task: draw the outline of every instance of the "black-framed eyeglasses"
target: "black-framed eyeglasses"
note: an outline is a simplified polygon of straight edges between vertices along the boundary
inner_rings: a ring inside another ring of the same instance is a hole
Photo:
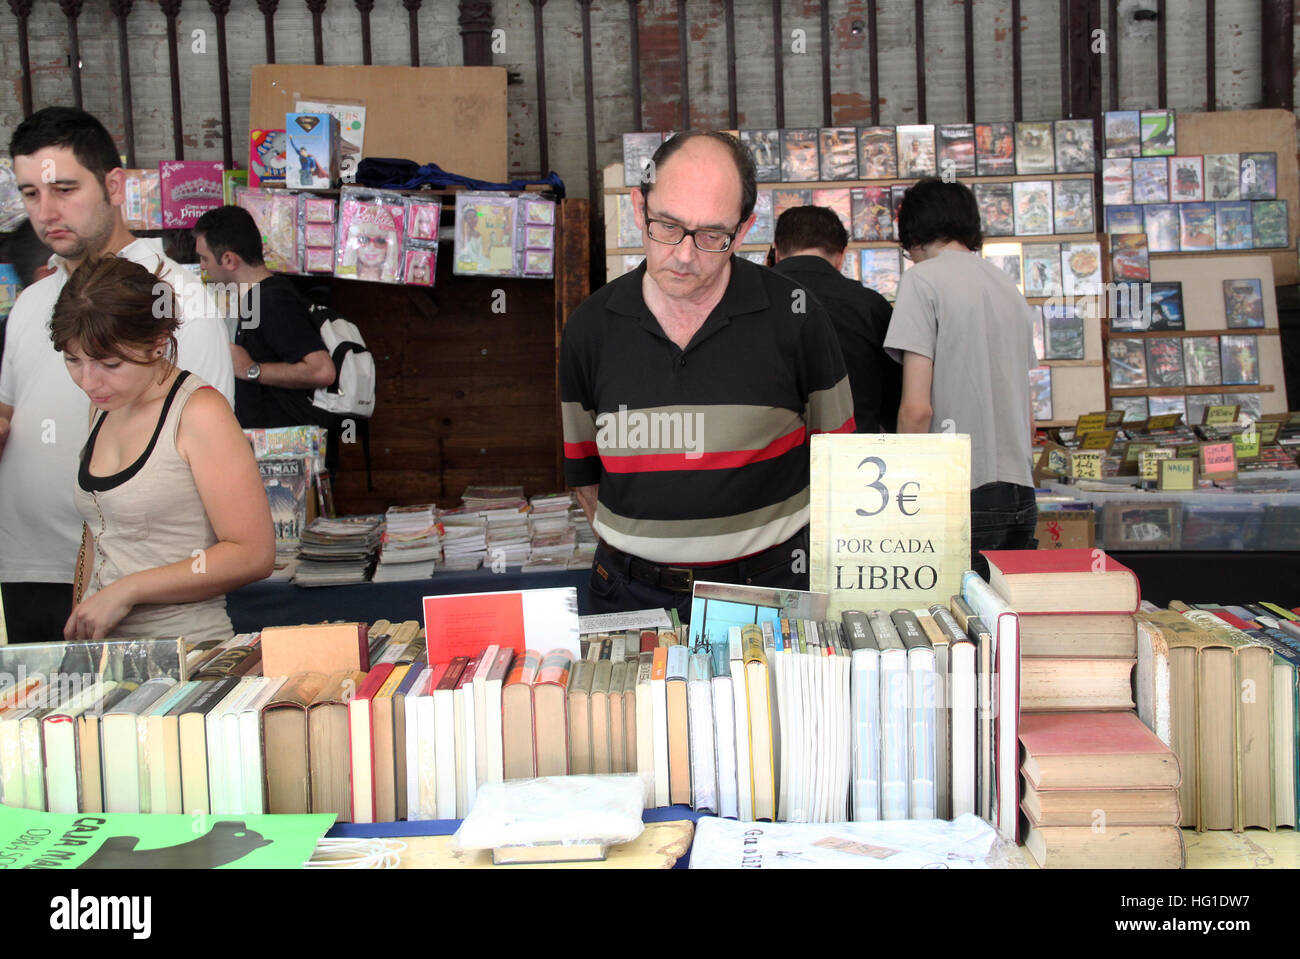
[[[728,251],[739,228],[728,233],[716,230],[706,229],[689,230],[677,224],[647,217],[647,232],[651,239],[667,245],[679,245],[686,237],[691,237],[697,249],[703,252],[715,253]]]

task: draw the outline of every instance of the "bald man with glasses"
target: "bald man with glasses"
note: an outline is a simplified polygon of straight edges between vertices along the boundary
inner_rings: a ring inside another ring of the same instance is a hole
[[[853,432],[853,405],[846,370],[830,320],[815,298],[786,277],[733,255],[752,225],[757,190],[752,156],[735,138],[723,133],[682,133],[663,143],[631,200],[647,251],[644,265],[600,289],[574,312],[564,330],[560,375],[566,475],[600,540],[591,578],[592,603],[599,612],[673,606],[687,619],[695,580],[807,589],[809,437],[816,432]]]

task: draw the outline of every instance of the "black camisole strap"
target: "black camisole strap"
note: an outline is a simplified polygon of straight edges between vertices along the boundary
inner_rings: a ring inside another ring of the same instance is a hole
[[[107,416],[107,412],[102,413],[96,421],[82,454],[78,477],[79,487],[86,492],[105,492],[121,485],[137,475],[151,456],[178,390],[190,373],[182,370],[170,389],[166,398],[153,434],[145,450],[131,465],[111,476],[99,477],[90,474],[89,465],[100,428]]]

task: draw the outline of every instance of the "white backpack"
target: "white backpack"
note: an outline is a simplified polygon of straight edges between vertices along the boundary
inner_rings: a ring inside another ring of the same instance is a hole
[[[373,415],[376,395],[376,365],[357,326],[325,306],[311,305],[312,316],[321,321],[320,333],[326,349],[330,353],[336,372],[335,382],[327,387],[317,388],[311,401],[315,407],[340,417],[368,418]]]

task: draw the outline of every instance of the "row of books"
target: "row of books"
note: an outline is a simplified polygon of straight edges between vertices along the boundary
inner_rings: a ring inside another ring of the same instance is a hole
[[[949,123],[889,126],[788,129],[751,129],[738,131],[738,137],[754,158],[758,182],[781,182],[892,179],[911,179],[948,173],[957,176],[983,176],[1095,172],[1097,160],[1092,120],[1060,120],[1036,122]],[[654,153],[673,133],[625,133],[623,137],[624,182],[628,187],[639,184]]]

